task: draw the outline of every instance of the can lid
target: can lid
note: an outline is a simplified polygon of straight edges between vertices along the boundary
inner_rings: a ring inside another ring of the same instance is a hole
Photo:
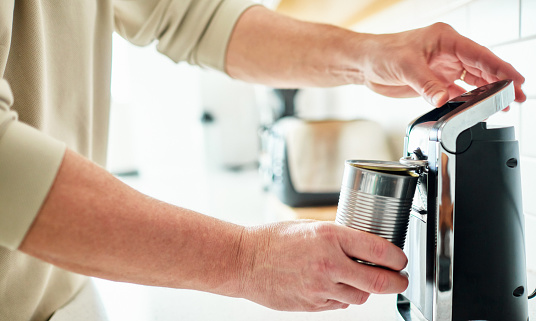
[[[411,176],[417,177],[419,176],[415,171],[419,169],[422,166],[411,164],[402,164],[401,162],[391,161],[385,161],[363,160],[348,160],[347,163],[352,166],[368,170],[386,172],[394,174],[410,175]]]

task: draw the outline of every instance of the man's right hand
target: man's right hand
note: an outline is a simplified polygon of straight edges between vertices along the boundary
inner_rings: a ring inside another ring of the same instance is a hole
[[[401,293],[408,287],[408,277],[400,271],[407,265],[407,259],[402,250],[386,240],[374,235],[331,223],[308,221],[295,221],[250,228],[246,228],[242,238],[239,257],[242,262],[241,281],[241,296],[274,309],[293,311],[318,311],[345,308],[352,304],[364,304],[371,293]],[[371,266],[355,262],[352,257],[378,264],[390,269]]]

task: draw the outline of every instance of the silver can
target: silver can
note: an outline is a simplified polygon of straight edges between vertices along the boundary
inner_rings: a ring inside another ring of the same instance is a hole
[[[345,166],[336,217],[336,223],[367,232],[383,237],[402,249],[404,246],[412,203],[419,175],[416,171],[416,166],[406,165],[396,162],[347,160]]]

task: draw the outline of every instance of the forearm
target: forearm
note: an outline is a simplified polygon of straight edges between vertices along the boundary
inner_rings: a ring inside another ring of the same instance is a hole
[[[226,61],[226,70],[230,76],[247,81],[266,84],[277,87],[325,86],[333,86],[347,84],[362,84],[363,80],[360,59],[365,57],[361,54],[367,35],[354,32],[333,26],[299,21],[280,15],[258,5],[249,9],[243,14],[237,23],[228,46]]]
[[[421,94],[431,105],[442,106],[448,99],[466,92],[454,82],[463,74],[465,82],[471,85],[480,86],[502,79],[514,79],[517,101],[522,103],[526,98],[520,86],[525,82],[522,75],[487,49],[460,35],[448,25],[439,23],[427,27],[394,34],[380,35],[358,33],[333,26],[298,21],[278,14],[261,7],[252,7],[243,13],[236,25],[228,45],[226,60],[226,71],[230,76],[247,81],[261,83],[276,87],[292,87],[296,88],[310,86],[324,87],[348,84],[363,84],[379,94],[392,97],[414,97]]]
[[[71,151],[67,151],[54,184],[40,212],[20,247],[22,251],[63,268],[83,274],[114,280],[169,287],[188,288],[235,296],[239,286],[239,245],[243,228],[150,198],[130,188],[99,167]]]
[[[365,302],[369,293],[399,293],[407,286],[407,279],[396,272],[355,263],[350,257],[356,257],[396,270],[402,269],[407,261],[401,250],[380,237],[330,223],[290,222],[245,228],[154,200],[133,190],[96,165],[68,150],[48,196],[37,217],[19,248],[23,252],[71,271],[112,280],[167,287],[193,289],[230,296],[245,298],[275,309],[315,311],[338,308]]]

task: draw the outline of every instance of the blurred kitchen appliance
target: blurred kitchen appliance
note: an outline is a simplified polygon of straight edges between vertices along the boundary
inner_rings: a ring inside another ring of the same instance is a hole
[[[489,128],[484,121],[493,114],[507,107],[514,99],[513,81],[503,80],[473,90],[451,100],[441,107],[428,112],[409,124],[405,141],[405,156],[400,162],[427,162],[427,166],[419,179],[410,219],[405,249],[408,259],[409,286],[406,291],[398,296],[397,308],[401,320],[453,321],[470,320],[491,320],[528,321],[528,298],[526,284],[524,221],[522,208],[518,143],[515,139],[514,128]]]
[[[230,78],[220,73],[213,71],[204,71],[200,76],[200,90],[203,109],[200,119],[202,123],[205,153],[208,168],[222,168],[232,170],[237,170],[258,165],[260,149],[260,143],[258,133],[260,125],[258,106],[254,85]]]
[[[274,89],[270,95],[272,104],[264,108],[263,127],[261,131],[261,149],[260,168],[265,188],[273,193],[282,203],[294,207],[305,207],[331,205],[336,205],[339,198],[340,185],[345,159],[372,159],[391,160],[396,158],[389,145],[385,131],[379,124],[373,121],[360,119],[337,119],[330,116],[312,118],[298,110],[309,111],[310,105],[297,106],[298,96],[304,91],[300,89]],[[334,109],[337,104],[336,99],[326,99],[316,105],[327,110]]]
[[[264,161],[262,166],[269,180],[269,188],[277,197],[283,203],[293,207],[305,207],[329,205],[336,205],[338,201],[345,160],[351,158],[392,160],[392,154],[388,145],[388,141],[382,127],[378,123],[367,120],[306,120],[290,116],[279,119],[266,133],[266,147],[268,160]]]

